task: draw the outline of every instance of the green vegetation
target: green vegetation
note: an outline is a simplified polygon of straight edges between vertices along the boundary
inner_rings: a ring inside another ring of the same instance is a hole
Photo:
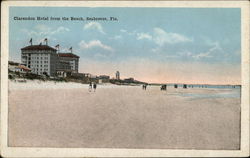
[[[135,80],[122,80],[114,79],[110,79],[110,83],[120,85],[126,85],[141,84],[147,84],[147,83]]]
[[[50,77],[46,74],[40,75],[27,72],[29,73],[26,73],[14,72],[10,70],[9,71],[8,78],[11,80],[21,79],[36,80],[47,81],[64,82],[73,82],[87,84],[91,82],[99,83],[99,79],[98,78],[80,77],[76,76],[58,77]],[[120,80],[114,79],[109,79],[102,83],[109,83],[119,85],[133,85],[144,84],[148,84],[146,83],[131,79]]]

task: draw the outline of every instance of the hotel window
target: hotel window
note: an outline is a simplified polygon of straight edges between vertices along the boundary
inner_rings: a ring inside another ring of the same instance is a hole
[[[36,58],[39,59],[39,57]]]

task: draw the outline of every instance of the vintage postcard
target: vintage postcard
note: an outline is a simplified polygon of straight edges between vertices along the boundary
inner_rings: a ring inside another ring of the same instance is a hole
[[[118,2],[106,1],[80,2],[52,1],[29,1],[15,2],[2,2],[1,15],[2,22],[1,30],[1,156],[6,157],[145,157],[190,156],[229,156],[236,157],[249,155],[249,2],[243,1],[216,2],[212,1],[150,1],[140,2],[122,1]]]

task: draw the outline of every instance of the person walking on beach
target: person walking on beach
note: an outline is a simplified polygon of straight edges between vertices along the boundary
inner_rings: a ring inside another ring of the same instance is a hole
[[[89,87],[89,92],[93,91],[92,90],[92,82],[90,82]]]
[[[95,92],[97,87],[96,83],[93,84],[94,92]]]
[[[146,84],[143,84],[142,87],[143,90],[146,90],[147,86]]]

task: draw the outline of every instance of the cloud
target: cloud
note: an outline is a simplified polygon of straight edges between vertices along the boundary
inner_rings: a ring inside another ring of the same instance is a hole
[[[55,29],[53,29],[45,25],[36,25],[35,28],[35,30],[31,30],[23,29],[21,30],[26,33],[30,36],[44,36],[48,35],[48,36],[60,33],[69,32],[70,30],[71,29],[61,26]]]
[[[137,33],[137,40],[148,39],[148,40],[152,40],[152,36],[150,34],[144,33]]]
[[[120,32],[126,33],[127,31],[128,30],[122,29],[121,28]]]
[[[219,42],[210,42],[209,46],[210,45],[211,46],[207,51],[198,53],[195,53],[188,50],[178,52],[177,54],[183,57],[187,57],[192,58],[198,60],[208,58],[214,58],[212,57],[216,58],[225,57],[226,55],[220,45]]]
[[[54,29],[51,29],[53,28],[46,26],[48,25],[39,24],[34,27],[34,29],[30,30],[26,29],[22,29],[20,30],[29,36],[30,37],[34,39],[32,40],[36,43],[39,43],[44,41],[45,38],[48,38],[49,41],[56,41],[56,37],[55,39],[54,35],[63,33],[71,31],[69,30],[71,29],[61,26]]]
[[[158,58],[176,58],[176,60],[181,61],[200,61],[219,62],[225,62],[229,60],[229,59],[233,57],[222,48],[220,43],[218,42],[210,42],[214,44],[212,45],[213,44],[208,45],[205,43],[198,45],[195,43],[190,43],[178,44],[177,48],[176,45],[166,45],[155,47],[150,50],[153,54],[157,55]]]
[[[193,55],[193,53],[187,50],[186,50],[176,53],[181,56],[190,57],[194,56]]]
[[[104,34],[106,34],[103,29],[102,25],[100,23],[96,22],[92,22],[85,24],[83,28],[84,30],[93,29],[91,30],[96,30],[101,33]]]
[[[128,35],[133,36],[131,35],[136,35],[137,31],[131,31],[133,32],[128,32],[127,31]]]
[[[164,30],[160,28],[154,28],[154,32],[153,39],[156,44],[160,46],[164,45],[165,44],[174,44],[184,42],[192,42],[193,40],[183,35],[176,33],[167,32]]]
[[[42,24],[38,24],[40,25],[37,25],[34,27],[36,31],[37,29],[38,33],[42,34],[46,34],[51,31],[51,28],[46,25]]]
[[[193,39],[187,37],[178,33],[166,32],[164,29],[156,27],[156,29],[155,27],[151,33],[140,32],[142,33],[136,33],[136,39],[139,40],[146,40],[153,41],[158,47],[156,48],[162,47],[166,44],[171,44],[171,45],[179,43],[182,43],[193,42]],[[160,49],[153,48],[153,52],[155,52]]]
[[[202,53],[196,54],[198,55],[193,55],[193,57],[197,59],[204,58],[209,58],[213,57],[209,51],[208,52]]]
[[[131,36],[136,35],[137,31],[135,30],[131,32],[127,30],[123,29],[121,29],[120,32],[125,33],[123,34],[130,35]]]
[[[55,34],[59,33],[68,32],[71,30],[65,27],[61,26],[57,28],[57,29],[53,31],[52,30],[50,34]]]
[[[210,58],[214,56],[217,56],[221,54],[226,55],[224,54],[223,54],[223,50],[218,42],[213,42],[213,46],[207,51],[202,53],[196,54],[198,55],[193,55],[192,57],[197,59],[206,58]]]
[[[118,40],[124,38],[120,35],[115,35],[114,37],[110,37],[110,39],[113,39]]]
[[[59,51],[62,52],[70,52],[72,50],[68,49],[71,47],[64,47],[60,45],[60,47]],[[72,48],[73,52],[78,53],[77,49]]]
[[[81,41],[80,41],[79,45],[80,49],[84,50],[89,49],[96,47],[101,48],[108,51],[113,52],[114,52],[114,49],[111,47],[102,43],[102,42],[98,40],[94,40],[90,41],[87,43],[83,40]]]

